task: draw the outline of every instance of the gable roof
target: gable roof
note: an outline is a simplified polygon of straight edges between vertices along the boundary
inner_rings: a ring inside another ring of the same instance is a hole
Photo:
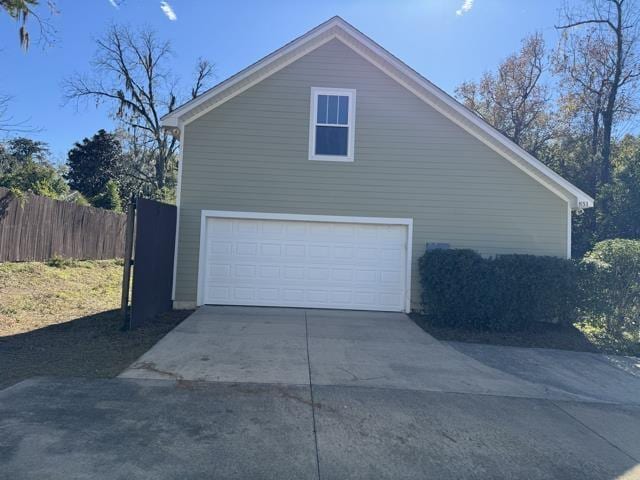
[[[225,102],[331,40],[336,39],[342,42],[433,108],[481,141],[568,203],[572,209],[593,207],[593,199],[552,170],[494,128],[476,114],[422,76],[337,15],[253,64],[182,105],[162,118],[163,126],[181,128]]]

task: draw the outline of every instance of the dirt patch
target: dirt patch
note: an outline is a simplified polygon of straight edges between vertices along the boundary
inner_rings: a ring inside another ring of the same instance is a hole
[[[413,313],[409,316],[424,330],[437,339],[443,341],[454,341],[495,345],[523,347],[550,348],[577,351],[591,352],[595,353],[601,351],[599,347],[590,342],[586,335],[577,328],[573,326],[558,325],[538,322],[529,326],[526,330],[518,332],[490,332],[447,327],[433,324],[427,316]]]

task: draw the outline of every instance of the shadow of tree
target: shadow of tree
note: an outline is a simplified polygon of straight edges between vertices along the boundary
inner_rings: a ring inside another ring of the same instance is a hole
[[[57,324],[24,333],[0,337],[0,388],[5,388],[20,381],[36,376],[67,376],[105,378],[116,376],[192,312],[190,311],[175,311],[164,313],[136,329],[129,331],[121,331],[122,321],[118,310],[111,310],[75,319],[65,323]]]

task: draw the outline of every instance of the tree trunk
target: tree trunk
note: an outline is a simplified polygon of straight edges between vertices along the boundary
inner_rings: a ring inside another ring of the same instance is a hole
[[[600,184],[604,185],[610,182],[611,178],[611,139],[612,135],[613,113],[606,112],[603,116],[603,138],[600,179]]]
[[[155,166],[155,170],[156,182],[158,190],[162,190],[165,185],[166,159],[164,153],[159,153],[156,160]]]
[[[622,2],[615,2],[617,12],[617,22],[615,27],[616,41],[616,46],[615,69],[614,76],[609,93],[605,110],[603,114],[603,140],[601,166],[601,184],[607,184],[611,179],[611,140],[614,116],[618,91],[621,82],[624,58],[623,50],[624,44],[624,40]]]
[[[598,152],[599,125],[600,119],[600,113],[599,109],[595,109],[592,113],[592,125],[591,148],[591,154],[595,157]]]

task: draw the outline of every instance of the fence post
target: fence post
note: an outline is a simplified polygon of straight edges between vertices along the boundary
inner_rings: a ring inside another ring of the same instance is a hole
[[[132,258],[135,223],[136,207],[134,202],[132,202],[127,209],[127,217],[125,243],[124,262],[122,287],[121,298],[121,314],[123,322],[123,329],[126,330],[129,328],[128,309],[129,302],[130,282]]]

